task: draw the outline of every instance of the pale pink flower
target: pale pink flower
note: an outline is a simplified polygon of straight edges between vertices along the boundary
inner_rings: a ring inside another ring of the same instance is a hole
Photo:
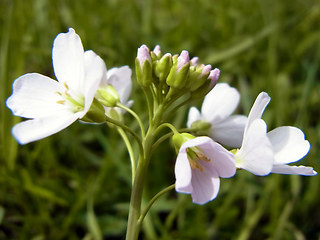
[[[190,194],[194,203],[200,204],[204,204],[216,198],[220,185],[220,177],[227,178],[232,177],[236,171],[234,155],[208,137],[197,137],[187,141],[180,147],[175,166],[175,175],[176,179],[175,188],[177,192]]]

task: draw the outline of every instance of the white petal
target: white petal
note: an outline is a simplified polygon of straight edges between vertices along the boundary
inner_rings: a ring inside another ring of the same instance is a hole
[[[282,126],[284,127],[279,127],[269,132],[267,135],[269,139],[272,144],[275,155],[275,164],[282,164],[295,162],[299,160],[305,156],[309,152],[310,148],[310,143],[306,140],[303,132],[299,128],[288,126]]]
[[[86,51],[84,54],[85,79],[83,87],[85,87],[80,91],[84,93],[85,102],[84,111],[84,115],[89,109],[93,100],[95,94],[98,88],[106,73],[106,67],[104,61],[96,54],[92,51]]]
[[[312,167],[298,166],[292,166],[281,164],[275,164],[272,169],[272,173],[285,174],[303,175],[308,176],[312,176],[317,175],[317,172],[313,170],[313,168]]]
[[[44,118],[40,118],[32,120],[25,121],[20,123],[16,125],[12,128],[12,134],[17,140],[20,144],[25,144],[31,142],[36,141],[56,133],[65,128],[71,124],[79,118],[78,114],[73,114],[72,112],[64,111],[66,112],[61,112],[61,114],[57,116],[53,116]]]
[[[223,121],[212,126],[210,136],[211,137],[218,142],[224,145],[226,145],[235,148],[240,148],[241,146],[244,132],[245,126],[247,122],[247,117],[242,115],[234,115],[229,117]]]
[[[198,146],[209,161],[202,161],[201,164],[203,167],[207,169],[215,175],[216,174],[221,177],[227,178],[231,177],[236,173],[235,158],[233,154],[224,148],[224,147],[210,139],[212,141],[198,145]]]
[[[191,195],[194,203],[201,204],[201,205],[206,203],[209,201],[213,200],[217,195],[219,191],[220,184],[220,180],[218,176],[218,173],[209,172],[207,169],[203,169],[203,171],[198,170],[200,169],[196,169],[192,171],[192,184],[193,190]]]
[[[116,90],[119,96],[121,104],[125,104],[126,103],[130,95],[132,87],[132,83],[131,76],[132,72],[130,68],[127,66],[123,66],[119,68],[112,68],[107,71],[107,83],[112,85]]]
[[[178,154],[175,166],[175,176],[176,180],[175,184],[175,188],[177,192],[187,193],[191,193],[192,191],[191,179],[192,177],[191,169],[187,156],[185,149],[180,149],[179,154]]]
[[[261,119],[257,119],[253,121],[248,129],[246,136],[244,137],[242,146],[238,152],[236,153],[237,167],[242,168],[256,175],[262,176],[270,173],[273,165],[274,157],[272,146],[267,136],[266,131],[266,126],[265,122]]]
[[[219,83],[208,93],[204,99],[201,110],[201,112],[205,119],[213,124],[217,122],[221,122],[222,121],[232,114],[238,105],[239,104],[240,96],[239,92],[234,88],[225,83]]]
[[[256,99],[252,107],[248,116],[247,126],[246,124],[244,135],[246,134],[247,129],[253,121],[262,117],[263,112],[264,112],[266,107],[269,103],[271,98],[270,98],[268,94],[264,92],[261,92]]]
[[[83,90],[84,88],[84,52],[80,37],[79,37],[71,27],[67,33],[62,33],[58,34],[54,41],[52,52],[53,67],[57,80],[61,83],[67,83],[68,87],[74,92],[84,94]]]
[[[190,128],[192,123],[196,121],[201,119],[201,116],[199,110],[195,107],[191,107],[189,110],[187,122],[187,127]]]
[[[13,114],[19,116],[27,118],[33,118],[44,117],[50,115],[54,112],[65,108],[64,105],[56,103],[62,98],[56,93],[63,91],[61,84],[54,80],[40,74],[34,73],[29,73],[31,74],[26,74],[16,79],[13,85],[13,94],[8,98],[6,103],[8,107],[12,110]]]

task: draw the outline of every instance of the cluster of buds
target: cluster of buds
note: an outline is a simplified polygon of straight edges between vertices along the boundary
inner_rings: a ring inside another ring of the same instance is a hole
[[[213,70],[211,65],[198,64],[198,57],[190,59],[188,51],[184,50],[178,55],[172,55],[169,53],[163,54],[158,45],[151,52],[146,45],[142,45],[137,51],[136,66],[137,81],[141,86],[146,87],[153,85],[160,92],[162,96],[172,97],[174,95],[178,94],[191,93],[192,98],[203,97],[215,86],[220,74],[220,70],[216,68]]]

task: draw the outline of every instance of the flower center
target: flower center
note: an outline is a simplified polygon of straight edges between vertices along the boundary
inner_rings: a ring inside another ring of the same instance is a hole
[[[66,83],[63,83],[64,88],[65,86],[65,91],[63,92],[55,92],[63,99],[58,100],[57,103],[60,104],[65,105],[71,108],[71,111],[75,113],[76,112],[82,111],[84,108],[84,98],[81,96],[80,96],[72,91],[71,90]]]
[[[211,160],[206,157],[201,151],[200,149],[196,147],[191,147],[193,148],[188,148],[186,149],[187,155],[189,162],[191,168],[194,169],[198,169],[202,172],[203,171],[203,167],[201,163],[201,160],[206,162],[210,162]]]

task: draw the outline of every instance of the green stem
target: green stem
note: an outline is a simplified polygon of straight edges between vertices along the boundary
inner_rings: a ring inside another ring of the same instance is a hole
[[[151,155],[152,147],[154,140],[155,134],[155,129],[161,124],[161,120],[164,110],[163,105],[159,105],[157,111],[152,120],[149,127],[148,131],[145,137],[142,142],[143,153],[139,155],[139,160],[133,185],[131,195],[128,223],[126,236],[126,240],[137,240],[140,232],[141,224],[139,224],[139,220],[141,212],[141,207],[143,190],[146,177]]]
[[[138,135],[132,130],[124,124],[121,122],[111,118],[107,116],[106,117],[106,121],[115,125],[125,130],[131,134],[136,140],[139,146],[139,150],[140,156],[143,152],[143,146],[141,141]]]
[[[144,88],[142,88],[145,95],[145,96],[147,103],[148,108],[149,120],[149,127],[151,124],[151,122],[153,118],[153,108],[152,101],[149,94],[148,95],[148,91]]]
[[[118,102],[116,106],[123,109],[131,114],[138,122],[139,126],[141,130],[141,135],[143,139],[145,136],[145,131],[144,126],[140,118],[134,111],[129,108],[125,106],[120,103],[119,104]]]
[[[135,177],[132,190],[131,197],[129,214],[128,221],[128,225],[127,229],[126,240],[137,240],[139,235],[140,227],[142,227],[138,224],[138,220],[140,216],[141,210],[141,205],[143,189],[146,175],[149,163],[150,157],[151,148],[153,140],[153,135],[149,130],[143,142],[143,146],[144,152],[143,154],[139,156],[139,160]]]
[[[118,127],[117,129],[123,140],[124,141],[128,151],[130,159],[131,164],[132,178],[132,185],[134,180],[136,168],[136,163],[135,161],[133,149],[131,144],[126,134],[123,129]]]
[[[178,131],[172,124],[168,123],[163,123],[156,129],[155,134],[156,136],[162,129],[166,127],[170,129],[174,134],[178,134],[179,133]]]
[[[171,190],[175,188],[175,184],[173,184],[171,185],[166,188],[162,190],[153,197],[150,201],[141,215],[138,221],[138,224],[141,225],[145,217],[155,201],[164,194]]]

